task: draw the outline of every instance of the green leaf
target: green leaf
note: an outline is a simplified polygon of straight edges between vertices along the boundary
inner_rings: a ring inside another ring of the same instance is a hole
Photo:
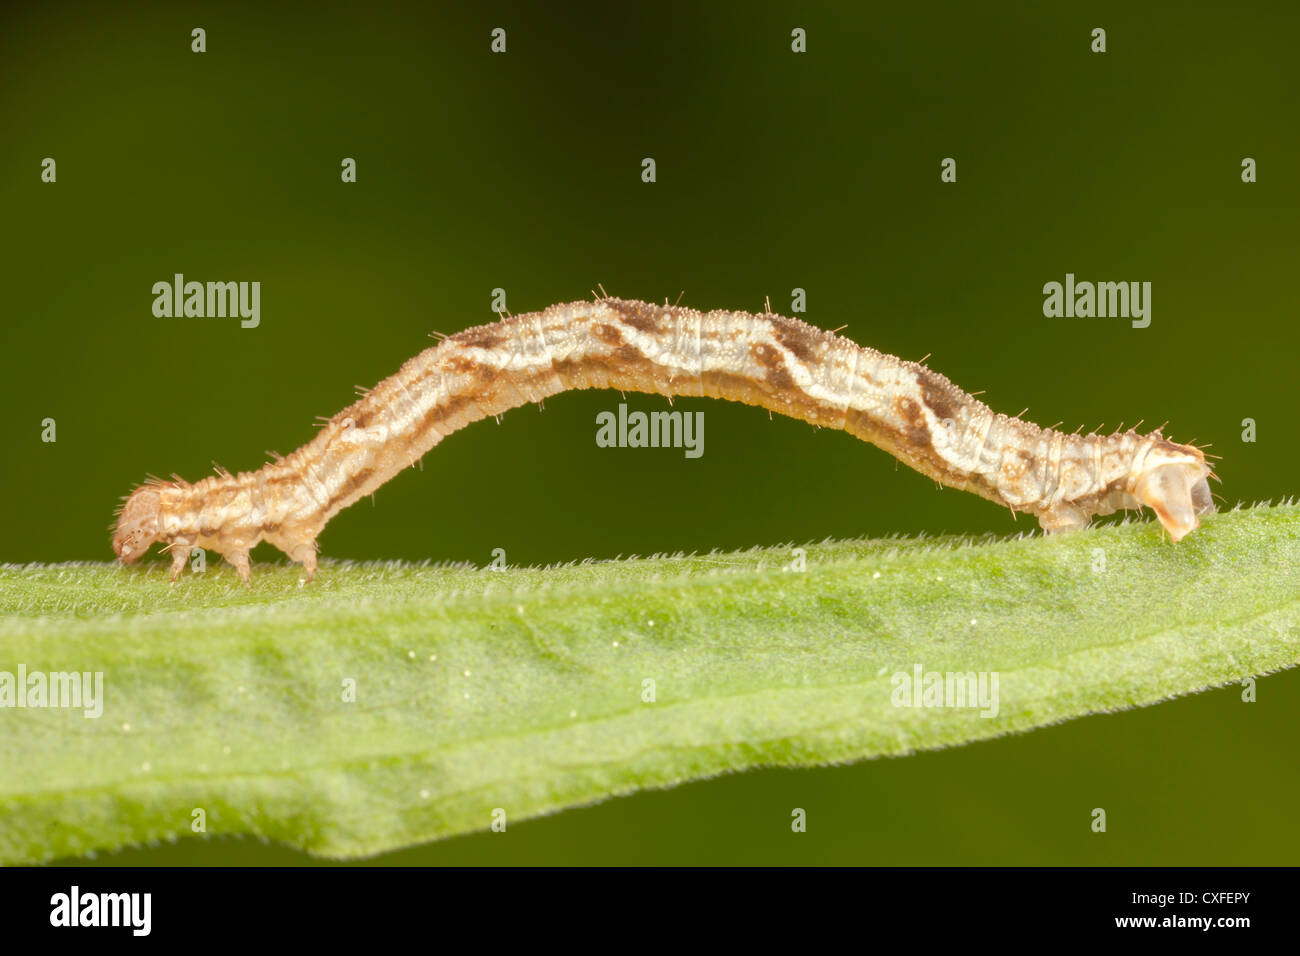
[[[258,566],[251,591],[223,564],[169,586],[165,566],[61,565],[0,567],[0,672],[103,672],[103,715],[94,720],[71,708],[0,708],[0,862],[38,861],[190,834],[200,809],[207,834],[252,834],[327,856],[358,856],[488,827],[498,807],[511,822],[621,794],[756,766],[825,764],[963,743],[1092,713],[1143,704],[1295,665],[1300,658],[1300,507],[1285,504],[1208,516],[1201,530],[1173,546],[1154,523],[1116,525],[1063,536],[974,543],[955,539],[860,541],[807,545],[803,571],[792,548],[497,571],[411,565],[326,563],[315,583],[303,587],[296,567]],[[997,714],[970,707],[896,706],[898,679],[922,671],[997,674]],[[356,702],[344,702],[345,681],[355,681]]]

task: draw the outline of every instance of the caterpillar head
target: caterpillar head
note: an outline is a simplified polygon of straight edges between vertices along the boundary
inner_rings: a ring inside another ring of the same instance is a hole
[[[1215,511],[1207,479],[1212,474],[1202,451],[1194,446],[1178,444],[1158,438],[1131,477],[1131,494],[1144,505],[1153,509],[1161,523],[1176,543],[1199,526],[1199,515]]]
[[[159,515],[161,504],[161,494],[158,486],[146,485],[135,490],[126,500],[119,514],[112,545],[119,559],[125,563],[131,563],[141,557],[159,537]]]

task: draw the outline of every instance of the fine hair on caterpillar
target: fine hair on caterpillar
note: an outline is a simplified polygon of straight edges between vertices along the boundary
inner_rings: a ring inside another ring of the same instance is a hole
[[[374,491],[453,432],[475,421],[567,390],[606,388],[674,396],[711,396],[755,405],[823,427],[845,430],[946,486],[967,490],[1016,511],[1034,514],[1048,533],[1086,528],[1093,516],[1149,506],[1175,542],[1199,527],[1199,516],[1214,510],[1207,479],[1213,476],[1200,447],[1172,442],[1160,433],[1068,434],[997,413],[935,372],[796,320],[769,313],[698,310],[604,297],[509,317],[444,338],[325,423],[312,442],[252,473],[219,473],[197,482],[152,479],[128,496],[119,514],[112,548],[123,562],[134,562],[159,540],[171,551],[173,582],[195,546],[219,552],[250,581],[249,550],[265,540],[304,566],[309,581],[317,568],[317,537],[333,515]]]

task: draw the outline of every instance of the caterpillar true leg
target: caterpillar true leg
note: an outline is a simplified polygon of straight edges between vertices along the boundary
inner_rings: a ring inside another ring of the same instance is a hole
[[[1176,542],[1198,526],[1198,515],[1213,510],[1206,478],[1212,475],[1200,449],[1153,434],[1069,435],[996,413],[937,373],[778,314],[696,310],[609,298],[555,306],[460,332],[421,353],[324,425],[312,442],[252,473],[220,474],[195,483],[153,480],[130,494],[121,511],[112,546],[122,562],[135,561],[157,540],[173,547],[173,579],[184,566],[189,542],[221,553],[249,580],[248,551],[264,539],[304,566],[309,581],[316,571],[316,538],[332,517],[419,459],[443,438],[476,420],[567,390],[594,388],[722,398],[755,405],[823,427],[840,429],[877,446],[944,485],[964,489],[1017,511],[1034,514],[1049,533],[1086,527],[1092,516],[1149,505]]]
[[[313,580],[317,567],[317,555],[318,549],[314,537],[299,538],[296,542],[282,542],[267,538],[288,555],[291,560],[302,565],[306,574],[306,580],[309,582]]]
[[[179,539],[174,541],[169,545],[172,561],[170,580],[174,583],[182,572],[191,554],[192,543],[185,540]]]
[[[251,572],[249,552],[247,548],[236,547],[229,550],[224,553],[225,560],[234,566],[239,573],[245,585],[251,585]]]

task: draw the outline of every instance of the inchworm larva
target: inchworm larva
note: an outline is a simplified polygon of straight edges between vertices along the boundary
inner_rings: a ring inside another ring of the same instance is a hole
[[[174,581],[195,545],[221,553],[249,581],[249,549],[264,539],[304,566],[309,581],[316,571],[317,537],[332,517],[416,462],[443,438],[477,420],[571,389],[608,388],[666,395],[718,397],[760,406],[816,425],[842,430],[879,447],[943,485],[968,490],[1016,511],[1033,513],[1048,532],[1083,528],[1093,516],[1148,505],[1176,542],[1199,526],[1198,515],[1213,510],[1205,456],[1199,448],[1166,440],[1161,433],[1067,434],[995,413],[940,374],[795,320],[771,314],[697,310],[609,298],[560,305],[463,331],[424,351],[325,424],[312,442],[254,472],[210,477],[197,482],[152,480],[126,497],[112,544],[122,562],[136,561],[155,540],[168,543]]]

